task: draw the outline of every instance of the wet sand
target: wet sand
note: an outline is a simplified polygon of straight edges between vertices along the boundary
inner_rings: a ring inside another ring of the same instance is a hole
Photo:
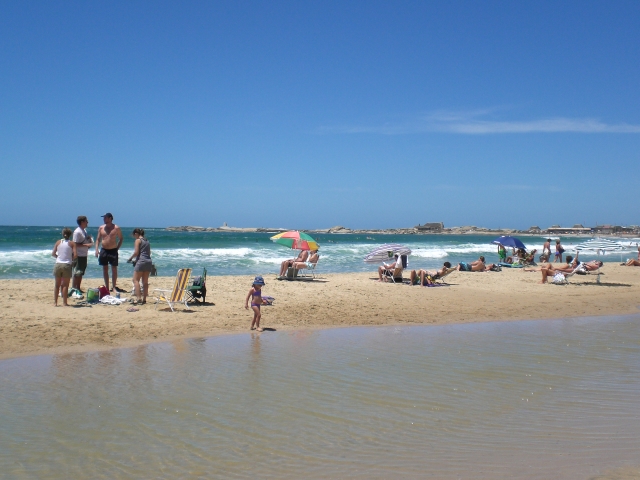
[[[284,330],[371,325],[469,323],[473,322],[614,315],[637,313],[640,302],[640,268],[607,264],[599,286],[594,275],[570,277],[571,284],[564,286],[540,284],[540,272],[530,273],[517,269],[483,273],[455,272],[448,277],[449,286],[430,288],[376,282],[374,273],[322,274],[313,281],[277,281],[273,275],[265,276],[264,294],[276,297],[275,305],[263,308],[262,326],[268,329]],[[187,337],[196,337],[248,331],[252,316],[251,310],[244,310],[244,300],[253,278],[241,275],[207,278],[207,305],[194,305],[190,311],[179,305],[174,313],[166,305],[156,308],[152,300],[131,314],[125,310],[131,305],[99,306],[53,307],[53,279],[0,281],[0,359],[27,355],[108,349]],[[151,278],[151,288],[172,288],[173,277]],[[102,283],[99,279],[85,279],[83,288],[96,287]],[[123,278],[118,285],[129,288],[131,280]]]

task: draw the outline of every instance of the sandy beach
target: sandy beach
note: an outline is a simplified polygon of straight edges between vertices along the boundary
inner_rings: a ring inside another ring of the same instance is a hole
[[[570,285],[539,284],[541,274],[506,269],[501,272],[476,273],[454,272],[449,278],[449,286],[430,288],[376,282],[373,273],[333,274],[322,275],[314,281],[277,281],[274,276],[266,276],[265,294],[276,298],[275,306],[263,308],[262,326],[278,330],[374,325],[413,324],[443,324],[526,319],[540,319],[637,313],[640,302],[640,269],[607,264],[599,286],[595,276],[572,276]],[[247,331],[252,317],[250,311],[244,310],[244,300],[252,279],[245,276],[208,277],[207,305],[194,305],[189,312],[180,306],[175,313],[160,305],[156,311],[153,301],[140,307],[138,312],[127,312],[128,304],[117,306],[94,305],[64,308],[52,306],[53,279],[23,280],[1,280],[0,287],[3,293],[0,303],[0,358],[37,354],[98,350],[187,337],[195,337]],[[171,288],[173,277],[151,278],[151,288]],[[95,287],[102,283],[97,279],[86,279],[83,288]],[[120,286],[130,285],[129,279],[122,279]]]

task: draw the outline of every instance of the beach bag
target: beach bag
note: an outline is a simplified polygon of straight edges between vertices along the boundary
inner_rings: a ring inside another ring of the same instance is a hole
[[[152,267],[151,271],[150,276],[157,276],[157,270],[155,264],[152,263]]]
[[[90,303],[94,303],[99,301],[99,291],[100,290],[91,288],[87,290],[87,301]]]
[[[99,295],[99,299],[101,299],[106,296],[108,296],[110,292],[109,291],[106,286],[103,285],[98,287]]]
[[[565,284],[567,283],[566,278],[564,274],[560,272],[557,272],[554,276],[552,282],[553,284],[562,285],[560,284]]]

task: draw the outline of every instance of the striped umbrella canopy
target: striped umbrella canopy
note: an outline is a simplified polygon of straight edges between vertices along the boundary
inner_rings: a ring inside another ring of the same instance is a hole
[[[288,231],[274,236],[270,238],[274,242],[288,247],[292,249],[301,250],[319,250],[319,245],[312,237],[305,233],[297,231]]]
[[[617,242],[611,240],[599,238],[595,238],[588,241],[582,243],[575,246],[574,249],[579,252],[587,251],[596,252],[598,256],[604,255],[608,252],[621,252],[629,248]]]
[[[393,258],[395,254],[402,255],[407,255],[411,254],[411,250],[407,247],[403,245],[397,244],[385,244],[376,248],[364,257],[364,263],[381,263],[389,260]]]

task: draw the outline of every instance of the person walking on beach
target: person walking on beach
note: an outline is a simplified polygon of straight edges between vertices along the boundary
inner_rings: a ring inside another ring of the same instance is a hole
[[[73,270],[73,288],[81,292],[81,283],[87,266],[88,250],[93,244],[91,236],[86,231],[89,222],[86,216],[81,215],[77,217],[77,222],[78,226],[73,234],[73,241],[76,245],[77,256],[73,262],[72,266]]]
[[[251,299],[251,309],[253,310],[254,314],[250,329],[260,332],[264,330],[260,327],[261,311],[261,306],[263,303],[261,288],[266,284],[261,276],[256,276],[253,283],[252,287],[249,291],[245,300],[245,309],[249,309],[249,299]]]
[[[152,270],[151,249],[149,241],[144,237],[145,233],[144,229],[136,227],[133,231],[133,237],[135,238],[134,247],[134,252],[127,262],[133,262],[134,266],[133,280],[134,286],[134,294],[139,302],[141,298],[141,304],[145,304],[148,293],[148,282],[149,276]],[[140,284],[142,280],[142,293]]]
[[[116,285],[117,281],[118,251],[123,242],[123,236],[120,228],[113,223],[113,214],[107,213],[102,216],[105,223],[99,227],[98,234],[95,244],[95,256],[98,257],[99,265],[103,266],[103,276],[106,288],[110,291],[119,291]],[[109,289],[109,277],[108,266],[111,265],[112,275],[112,288]],[[100,243],[102,248],[99,250]]]
[[[76,243],[70,240],[72,232],[69,228],[62,229],[62,239],[57,241],[52,251],[52,255],[56,260],[53,272],[55,280],[54,295],[54,306],[57,307],[59,294],[62,293],[63,303],[64,306],[69,306],[67,301],[69,284],[72,274],[72,264],[77,256]]]
[[[547,238],[546,241],[543,246],[542,253],[543,256],[546,255],[546,258],[549,259],[551,258],[551,239]]]
[[[565,250],[564,249],[561,244],[560,238],[555,241],[555,256],[554,263],[558,262],[562,263],[562,255]]]

